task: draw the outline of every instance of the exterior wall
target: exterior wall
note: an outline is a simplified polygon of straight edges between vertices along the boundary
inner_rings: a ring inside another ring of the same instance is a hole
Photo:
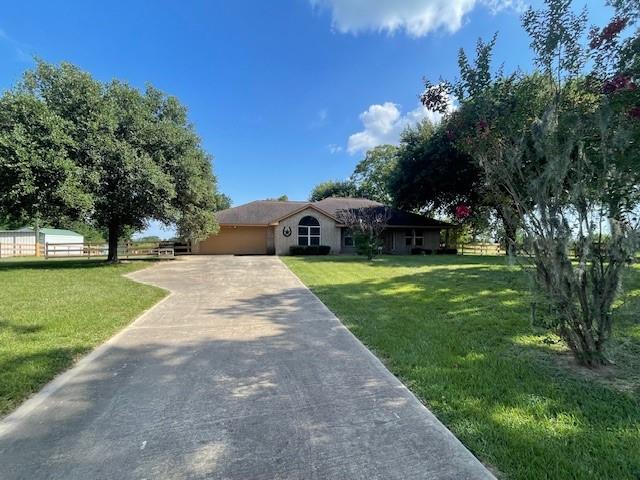
[[[0,231],[0,257],[19,256],[35,256],[35,232],[31,231]],[[82,255],[84,239],[83,235],[61,235],[41,234],[41,248],[44,249],[45,245],[72,244],[76,245],[61,245],[57,247],[49,248],[47,254],[50,256],[59,256]]]
[[[437,250],[440,247],[441,233],[439,229],[433,230],[426,230],[424,236],[425,248],[429,248],[433,250]]]
[[[340,253],[341,249],[341,234],[340,229],[332,218],[326,216],[314,209],[308,208],[281,221],[275,228],[275,253],[278,255],[289,255],[290,247],[298,244],[298,225],[301,219],[308,215],[315,217],[320,222],[320,245],[327,245],[331,247],[331,254]],[[291,234],[288,238],[284,236],[283,231],[286,227],[291,229]]]
[[[267,228],[267,254],[271,255],[275,254],[275,227],[271,226]]]
[[[396,229],[389,229],[382,233],[383,245],[383,249],[384,253],[397,254],[410,254],[414,245],[409,246],[405,244],[406,231],[410,229],[402,228]],[[440,229],[422,229],[424,238],[422,248],[434,250],[438,249],[440,244]],[[341,244],[340,252],[346,254],[356,254],[355,246],[346,246],[344,242],[346,228],[341,228],[341,236],[340,240]]]
[[[0,231],[0,257],[27,256],[35,256],[35,233],[22,231]]]
[[[69,243],[84,243],[84,237],[81,235],[58,235],[44,234],[44,243],[54,244]]]
[[[82,256],[84,251],[84,237],[80,235],[58,235],[44,234],[43,236],[47,256],[74,256],[78,255]]]
[[[395,238],[395,250],[392,250],[391,253],[402,254],[410,254],[414,245],[406,245],[406,232],[408,229],[394,229],[393,234]],[[423,238],[424,236],[423,244],[420,248],[435,250],[439,249],[440,241],[440,230],[436,228],[437,229],[423,229]]]

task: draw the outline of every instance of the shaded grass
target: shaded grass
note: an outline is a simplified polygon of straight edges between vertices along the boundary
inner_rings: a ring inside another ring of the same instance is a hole
[[[370,263],[355,257],[335,257],[313,258],[287,257],[282,259],[361,340],[375,352],[481,460],[505,479],[640,479],[640,327],[637,322],[640,309],[640,270],[635,268],[626,279],[628,294],[624,302],[619,302],[616,313],[619,322],[611,352],[617,366],[600,372],[587,371],[577,366],[555,337],[531,327],[527,277],[516,267],[507,265],[504,257],[384,257]]]
[[[72,365],[76,359],[107,339],[166,294],[162,289],[137,283],[121,275],[149,266],[149,262],[137,261],[110,266],[101,260],[2,260],[0,264],[0,416],[17,407],[27,396],[37,391],[58,373]]]

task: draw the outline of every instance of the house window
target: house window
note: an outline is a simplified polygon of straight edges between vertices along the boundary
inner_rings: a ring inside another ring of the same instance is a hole
[[[353,246],[354,245],[353,238],[353,234],[351,229],[345,229],[344,232],[344,246],[349,247]]]
[[[413,246],[413,230],[409,230],[411,229],[405,231],[405,245],[408,246]]]
[[[420,247],[424,245],[424,235],[423,230],[415,230],[415,246]]]
[[[320,245],[320,225],[318,220],[312,216],[305,216],[300,221],[298,227],[298,246]]]

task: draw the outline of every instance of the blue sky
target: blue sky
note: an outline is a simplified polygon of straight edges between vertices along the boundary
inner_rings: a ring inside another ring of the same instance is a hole
[[[497,30],[499,37],[495,56],[508,69],[530,66],[529,42],[518,21],[523,4],[513,0],[285,0],[120,1],[98,2],[35,0],[5,3],[0,14],[0,90],[11,87],[32,64],[33,54],[51,62],[70,61],[102,80],[117,78],[142,88],[147,82],[179,98],[188,107],[191,119],[213,159],[220,190],[230,195],[234,204],[286,194],[292,199],[306,199],[313,186],[323,180],[347,178],[366,148],[379,143],[394,142],[403,126],[427,115],[417,102],[424,76],[453,78],[457,72],[456,59],[458,48],[472,49],[478,37],[488,38]],[[589,2],[593,21],[601,23],[609,16],[599,2]]]

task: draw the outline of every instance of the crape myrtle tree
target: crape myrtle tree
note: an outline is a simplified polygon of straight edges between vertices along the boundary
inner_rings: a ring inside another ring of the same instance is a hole
[[[225,198],[218,195],[210,157],[203,149],[199,138],[187,118],[186,108],[174,97],[167,96],[150,85],[143,93],[123,82],[101,83],[71,64],[64,63],[58,66],[39,61],[35,69],[26,73],[22,83],[2,97],[3,103],[19,101],[20,109],[2,124],[2,134],[11,135],[2,145],[5,149],[1,159],[21,157],[24,170],[19,178],[43,178],[46,186],[41,189],[27,185],[21,193],[1,184],[0,198],[14,198],[24,202],[24,213],[32,217],[37,213],[51,223],[57,222],[56,211],[43,211],[43,204],[49,209],[60,206],[68,219],[84,218],[94,226],[107,232],[109,249],[108,261],[118,261],[118,240],[127,232],[144,228],[150,220],[176,225],[180,238],[199,239],[217,230],[214,211]],[[51,172],[60,163],[60,173],[49,181],[34,158],[39,158]],[[2,208],[15,215],[21,212],[11,205],[1,204]],[[24,135],[32,135],[37,141],[24,140]],[[25,108],[31,108],[34,112],[24,113]]]
[[[490,68],[491,44],[481,44],[475,64],[471,66],[463,52],[460,57],[461,79],[455,84],[427,84],[423,102],[428,107],[442,109],[452,91],[458,97],[462,113],[475,122],[477,132],[460,141],[482,168],[488,188],[508,195],[513,208],[511,222],[522,229],[524,240],[521,259],[527,260],[537,293],[549,305],[550,315],[540,320],[560,336],[582,364],[596,366],[608,363],[607,346],[614,322],[612,306],[620,291],[623,270],[635,257],[638,247],[638,219],[636,209],[639,202],[640,166],[637,147],[639,137],[640,97],[637,92],[638,62],[637,2],[613,2],[617,16],[603,28],[593,28],[585,45],[586,13],[574,13],[569,0],[546,0],[545,9],[538,11],[531,9],[523,16],[523,24],[530,37],[538,71],[533,74],[492,75]]]
[[[385,206],[368,207],[340,210],[337,218],[353,232],[355,245],[358,253],[366,256],[368,260],[372,260],[378,253],[379,249],[382,245],[382,233],[386,229],[391,213],[389,209]]]

